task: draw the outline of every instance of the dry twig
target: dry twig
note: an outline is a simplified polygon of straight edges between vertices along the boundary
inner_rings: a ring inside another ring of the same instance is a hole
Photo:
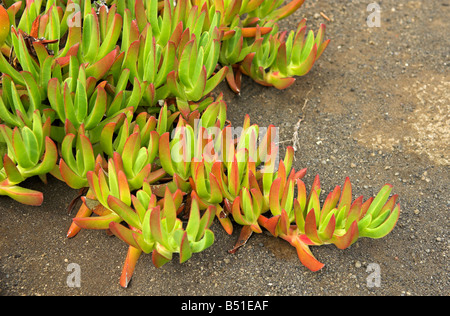
[[[329,17],[327,16],[322,12],[320,12],[320,15],[325,19],[330,22],[331,21]]]
[[[296,152],[298,149],[300,144],[299,143],[298,135],[301,122],[305,119],[306,115],[306,114],[305,110],[308,102],[309,101],[308,96],[313,90],[315,88],[311,88],[311,89],[306,95],[305,101],[303,106],[302,109],[302,113],[301,117],[294,127],[294,131],[292,140],[294,152]]]

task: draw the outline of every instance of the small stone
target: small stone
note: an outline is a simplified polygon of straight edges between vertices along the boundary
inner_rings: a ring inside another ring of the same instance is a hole
[[[356,261],[355,266],[356,268],[360,268],[362,266],[360,261]]]
[[[417,209],[415,211],[414,209],[414,214],[417,215],[421,212]]]

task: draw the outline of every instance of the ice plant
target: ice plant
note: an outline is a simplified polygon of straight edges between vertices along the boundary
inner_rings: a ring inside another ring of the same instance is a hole
[[[112,12],[110,21],[112,25],[107,24],[103,26],[106,30],[107,26],[111,32],[109,40],[102,41],[99,37],[100,28],[99,21],[93,13],[83,21],[86,29],[90,28],[88,32],[81,32],[81,12],[74,12],[70,10],[70,6],[64,7],[53,5],[48,2],[42,14],[41,12],[42,1],[27,1],[25,9],[17,26],[12,28],[11,37],[11,49],[6,55],[14,62],[11,66],[4,56],[0,55],[0,71],[11,76],[16,84],[24,84],[19,75],[20,69],[31,73],[33,77],[45,92],[48,80],[55,77],[61,79],[67,76],[68,65],[72,57],[76,56],[77,62],[85,66],[87,78],[92,77],[97,81],[107,74],[118,56],[119,51],[114,40],[119,38],[121,27],[121,16]],[[11,10],[13,14],[17,10]],[[68,20],[71,16],[73,21]]]
[[[264,135],[260,135],[259,127],[255,124],[250,126],[250,117],[247,115],[242,129],[235,140],[230,125],[223,129],[215,141],[214,146],[202,160],[194,165],[192,173],[191,186],[198,196],[202,206],[215,205],[217,211],[216,215],[226,231],[231,234],[233,230],[230,215],[238,224],[251,227],[255,232],[261,232],[257,221],[260,214],[269,210],[269,196],[273,180],[279,178],[278,185],[279,191],[282,180],[283,188],[286,181],[286,166],[289,172],[292,164],[293,154],[292,148],[288,148],[285,160],[287,165],[285,166],[283,161],[279,162],[280,170],[274,170],[277,156],[277,150],[273,141],[275,136],[271,126]],[[293,169],[291,178],[299,179],[304,176],[306,170],[296,173]],[[257,168],[264,162],[264,168],[257,171]],[[223,203],[219,202],[223,198]]]
[[[57,78],[51,79],[48,85],[49,98],[52,108],[56,111],[61,122],[68,120],[75,129],[78,129],[83,123],[85,130],[90,130],[96,128],[103,118],[107,109],[107,94],[104,88],[100,85],[96,87],[95,91],[88,89],[84,70],[81,66],[79,79],[75,78],[71,78],[72,85],[66,82],[63,86],[59,83]],[[70,86],[75,86],[75,91],[71,91]]]
[[[196,128],[204,127],[208,130],[212,129],[223,129],[227,121],[227,105],[223,99],[223,95],[222,93],[215,99],[212,97],[205,98],[200,102],[186,102],[176,98],[176,107],[182,116],[191,127]]]
[[[11,127],[22,127],[25,125],[31,127],[33,124],[33,116],[35,115],[35,111],[42,111],[43,116],[51,117],[52,115],[47,107],[46,110],[42,105],[42,97],[35,81],[28,72],[21,72],[20,76],[24,81],[24,87],[19,90],[13,82],[11,77],[5,74],[2,77],[2,95],[0,98],[0,113],[2,120]],[[28,92],[24,95],[25,91]]]
[[[101,140],[102,149],[106,152],[109,157],[113,157],[117,163],[121,163],[126,177],[132,191],[141,188],[145,180],[151,183],[155,182],[160,178],[165,175],[165,171],[161,169],[151,174],[152,166],[158,152],[159,136],[158,132],[155,130],[156,126],[156,119],[149,119],[146,124],[144,119],[147,115],[144,111],[135,120],[144,124],[141,129],[140,125],[135,124],[131,134],[129,134],[129,121],[126,119],[120,130],[118,136],[113,143],[111,136],[117,123],[112,123],[104,128]]]
[[[115,197],[121,200],[125,205],[131,205],[131,191],[125,174],[120,156],[116,155],[114,158],[110,158],[107,164],[106,168],[99,161],[93,171],[88,171],[87,176],[90,192],[97,207],[91,208],[91,211],[97,210],[99,216],[87,217],[89,216],[75,217],[73,220],[74,224],[81,228],[87,229],[104,230],[108,229],[110,223],[114,221],[119,222],[123,219],[109,207],[108,200],[109,196]]]
[[[264,135],[262,135],[263,130],[260,131],[259,126],[255,124],[251,125],[249,116],[247,115],[244,121],[243,127],[234,131],[230,125],[223,129],[215,141],[215,151],[221,161],[223,161],[223,167],[220,171],[218,168],[214,168],[215,175],[219,182],[223,194],[226,199],[231,202],[240,194],[241,188],[253,185],[261,173],[255,170],[263,163],[269,165],[275,168],[277,153],[274,142],[276,135],[274,126],[269,126]]]
[[[159,21],[155,15],[159,9],[155,7],[158,1],[147,1],[147,16],[144,10],[144,4],[139,0],[136,4],[136,19],[132,20],[132,13],[125,8],[125,30],[123,36],[123,43],[129,44],[122,49],[126,52],[123,60],[122,69],[129,69],[132,77],[138,78],[140,82],[148,82],[154,90],[156,96],[153,102],[170,97],[176,97],[186,101],[196,101],[200,100],[215,88],[224,78],[228,68],[224,67],[215,74],[220,48],[219,17],[216,15],[208,26],[205,18],[208,13],[205,6],[200,12],[197,6],[191,6],[189,1],[180,1],[180,5],[174,6],[167,0],[163,3],[164,13]],[[186,13],[190,13],[186,19]],[[188,3],[190,8],[186,8]]]
[[[8,148],[8,155],[12,161],[17,163],[17,167],[22,176],[26,177],[39,176],[43,177],[53,169],[57,160],[57,151],[55,143],[50,138],[50,117],[43,124],[39,110],[35,111],[33,117],[33,124],[31,127],[25,126],[20,129],[16,127],[12,129],[5,125],[0,125],[0,131]]]
[[[304,0],[294,0],[283,6],[284,1],[282,0],[271,1],[265,0],[220,0],[216,1],[208,0],[197,1],[202,5],[214,6],[216,11],[221,12],[221,26],[224,27],[231,25],[235,22],[236,16],[242,16],[246,15],[243,24],[245,26],[253,25],[257,23],[264,24],[271,21],[277,21],[286,18],[300,8],[304,2]]]
[[[229,217],[230,211],[224,210],[224,206],[225,198],[221,186],[222,177],[221,179],[223,164],[221,161],[207,161],[203,158],[201,161],[192,163],[192,176],[190,179],[190,184],[192,188],[192,194],[198,202],[201,209],[206,209],[212,206],[215,208],[217,218],[226,232],[231,235],[233,231],[233,225]]]
[[[64,138],[61,144],[61,158],[59,162],[59,168],[60,176],[58,173],[54,173],[59,179],[61,176],[68,186],[74,189],[88,188],[87,173],[95,169],[96,161],[96,157],[91,142],[84,132],[82,126],[77,134],[68,133]]]
[[[43,194],[40,192],[34,190],[30,190],[17,185],[26,180],[20,173],[17,167],[7,155],[4,155],[2,161],[0,161],[0,196],[8,196],[13,199],[23,204],[35,206],[40,206],[43,202]]]
[[[159,158],[162,168],[174,179],[173,183],[179,188],[184,191],[190,190],[189,179],[192,175],[195,161],[200,161],[205,153],[210,153],[213,146],[213,140],[210,131],[215,129],[219,129],[224,126],[226,118],[226,104],[221,100],[212,103],[204,110],[201,116],[198,120],[191,120],[188,123],[184,118],[180,117],[177,125],[171,133],[167,132],[161,135],[159,142]]]
[[[284,239],[296,248],[300,261],[312,271],[320,270],[324,265],[317,260],[310,251],[309,246],[328,244],[334,244],[340,249],[346,249],[360,237],[381,238],[385,236],[394,228],[400,214],[400,206],[396,204],[397,194],[388,199],[393,186],[386,184],[374,198],[370,198],[364,204],[362,196],[352,202],[352,192],[350,180],[347,178],[342,189],[338,186],[329,194],[322,206],[319,201],[320,187],[320,182],[317,175],[310,193],[307,197],[305,186],[301,180],[297,180],[297,197],[290,208],[282,208],[280,214],[271,208],[272,217],[260,216],[259,223],[274,235]]]
[[[280,31],[278,22],[292,14],[302,6],[305,0],[185,0],[87,1],[31,0],[24,1],[4,0],[0,8],[0,193],[25,204],[40,205],[44,199],[42,193],[21,187],[23,180],[38,175],[45,183],[48,172],[80,193],[82,203],[67,233],[67,237],[72,238],[82,229],[108,230],[129,246],[120,281],[121,286],[127,287],[141,253],[151,253],[155,266],[160,267],[170,261],[177,252],[181,263],[214,244],[214,235],[209,228],[216,217],[229,235],[236,224],[243,227],[233,252],[245,243],[252,234],[267,230],[274,236],[283,238],[296,248],[300,261],[314,272],[324,267],[310,252],[309,246],[332,244],[344,250],[360,237],[383,238],[395,227],[400,211],[396,195],[389,198],[393,186],[385,185],[375,197],[365,201],[360,197],[352,201],[352,188],[348,178],[342,188],[338,186],[320,203],[321,184],[317,176],[308,195],[302,179],[307,169],[296,171],[293,167],[294,149],[288,146],[284,159],[279,162],[275,127],[270,125],[266,131],[245,117],[242,128],[234,128],[227,119],[227,108],[223,94],[215,95],[214,90],[225,79],[233,91],[240,93],[243,73],[260,84],[284,89],[292,85],[297,77],[307,74],[330,42],[325,39],[325,26],[321,25],[317,33],[306,30],[306,20],[302,20],[294,32]]]
[[[141,253],[152,253],[153,262],[156,267],[160,267],[172,259],[172,253],[180,253],[180,264],[191,258],[193,253],[200,252],[212,245],[214,241],[214,235],[209,228],[214,218],[214,207],[209,207],[202,217],[197,200],[193,195],[190,211],[189,221],[185,227],[179,218],[177,218],[178,209],[181,205],[182,192],[178,190],[173,194],[166,188],[164,199],[158,202],[149,185],[144,185],[143,189],[137,192],[137,196],[132,196],[134,209],[111,195],[108,199],[110,207],[123,218],[128,227],[116,222],[111,222],[109,226],[111,231],[118,237],[130,246],[124,266],[120,282],[123,287],[127,287],[133,273],[135,265]]]
[[[10,25],[9,17],[7,12],[5,8],[1,5],[0,6],[0,47],[3,45],[9,33]]]
[[[267,36],[257,38],[253,46],[253,52],[247,55],[243,61],[241,67],[242,72],[250,77],[262,85],[273,86],[279,89],[284,89],[293,84],[295,80],[294,76],[303,76],[307,74],[328,45],[329,40],[324,41],[325,25],[321,25],[316,37],[312,30],[306,34],[306,20],[304,19],[298,25],[296,32],[291,31],[286,39],[286,32],[281,33],[277,32],[277,25],[272,32]]]
[[[276,217],[281,213],[283,209],[292,211],[294,203],[294,183],[304,177],[306,173],[306,168],[296,172],[295,169],[291,169],[293,156],[293,148],[288,146],[284,160],[279,161],[277,171],[274,167],[273,160],[267,161],[261,170],[256,171],[255,164],[251,162],[251,158],[247,158],[244,165],[249,165],[248,169],[244,172],[242,184],[238,191],[237,196],[229,198],[225,201],[225,205],[237,223],[241,225],[246,226],[252,231],[258,233],[262,232],[260,223],[263,223],[265,228],[274,234],[276,230],[277,221]],[[229,175],[229,179],[233,179],[233,172],[238,176],[239,171],[233,171],[239,167],[234,160]],[[267,219],[262,215],[269,211],[275,216],[271,220]],[[248,230],[246,238],[250,237],[251,233]],[[244,239],[240,237],[239,240]]]
[[[284,89],[292,85],[295,80],[294,76],[302,76],[309,72],[314,63],[318,59],[329,43],[329,40],[324,41],[325,26],[322,24],[316,38],[311,30],[306,39],[304,39],[306,31],[306,19],[300,22],[296,32],[291,32],[286,40],[286,32],[279,32],[279,27],[276,22],[290,15],[303,5],[304,0],[292,1],[284,7],[280,7],[284,1],[269,1],[255,0],[253,1],[234,1],[216,2],[216,6],[225,16],[225,22],[230,24],[229,28],[221,27],[225,31],[219,61],[223,65],[227,65],[229,69],[226,78],[229,85],[232,90],[239,94],[241,87],[241,79],[242,73],[249,76],[257,82],[264,85],[273,86],[279,89]],[[245,19],[239,20],[239,14],[246,14]]]
[[[0,195],[7,195],[21,203],[33,205],[39,205],[43,202],[41,193],[19,187],[16,185],[33,176],[39,176],[46,183],[46,175],[54,169],[58,158],[57,148],[54,142],[50,138],[50,117],[43,124],[40,113],[37,109],[33,114],[33,122],[32,126],[24,126],[20,129],[16,127],[12,129],[4,124],[0,125],[0,148],[3,155],[2,160],[2,167],[0,170]]]

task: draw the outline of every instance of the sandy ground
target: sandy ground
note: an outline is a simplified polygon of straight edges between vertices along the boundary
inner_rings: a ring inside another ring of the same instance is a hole
[[[316,174],[320,175],[324,192],[329,192],[349,176],[353,184],[353,196],[373,196],[386,183],[392,184],[402,206],[402,212],[397,226],[391,234],[380,240],[362,239],[344,252],[331,245],[312,248],[314,255],[327,266],[319,272],[313,273],[300,264],[295,251],[288,243],[265,234],[255,235],[234,255],[227,252],[236,241],[238,230],[229,237],[216,222],[213,227],[216,237],[215,245],[181,265],[175,260],[160,269],[153,267],[150,256],[141,256],[129,289],[119,287],[119,278],[128,247],[122,241],[98,231],[83,231],[71,241],[64,236],[72,220],[66,208],[77,193],[53,177],[45,187],[36,178],[26,181],[26,187],[43,190],[45,197],[44,206],[37,208],[24,206],[0,196],[0,295],[281,295],[449,295],[449,207],[450,73],[449,0],[421,1],[381,0],[381,27],[370,27],[366,24],[368,0],[342,1],[338,4],[328,1],[308,0],[300,11],[282,23],[291,30],[301,18],[306,17],[310,28],[317,30],[320,23],[327,23],[327,36],[333,40],[324,54],[308,75],[298,79],[292,87],[283,91],[262,87],[244,78],[242,95],[234,96],[225,85],[221,86],[229,107],[229,119],[236,125],[240,125],[246,113],[261,126],[275,125],[279,128],[282,148],[292,144],[293,132],[298,131],[299,145],[294,166],[297,170],[305,167],[309,169],[305,181],[309,188]],[[81,272],[80,287],[70,288],[66,282],[72,271],[67,270],[70,263],[77,263]],[[375,284],[374,273],[379,272],[379,283]],[[324,13],[331,21],[326,21],[319,13]]]

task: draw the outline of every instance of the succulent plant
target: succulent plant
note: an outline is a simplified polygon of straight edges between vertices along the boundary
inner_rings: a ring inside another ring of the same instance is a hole
[[[122,164],[125,175],[132,191],[141,188],[145,180],[151,183],[155,182],[160,178],[165,175],[165,171],[160,168],[159,171],[151,173],[152,169],[152,165],[158,152],[159,136],[158,132],[154,130],[150,130],[154,120],[150,120],[143,126],[149,128],[143,130],[136,124],[132,134],[128,134],[128,120],[126,120],[119,133],[119,137],[116,138],[116,146],[119,147],[113,150],[111,144],[105,136],[100,143],[111,148],[104,150],[109,157],[113,157],[117,162]],[[148,116],[143,111],[139,117]],[[114,129],[115,123],[111,123],[111,129]],[[105,133],[106,126],[103,131]]]
[[[222,100],[211,103],[203,112],[201,116],[196,116],[200,119],[195,120],[195,110],[189,118],[190,123],[180,116],[177,126],[171,133],[167,132],[161,135],[159,142],[159,157],[162,168],[171,176],[173,176],[175,181],[180,189],[184,191],[189,190],[189,178],[191,177],[194,166],[193,162],[201,160],[204,153],[210,151],[213,143],[212,136],[210,132],[215,129],[219,129],[224,126],[226,118],[226,104]]]
[[[43,194],[40,192],[34,190],[30,190],[17,185],[25,180],[25,177],[21,174],[16,165],[7,154],[4,154],[2,159],[0,161],[0,196],[8,196],[17,201],[21,203],[34,206],[40,206],[43,202]],[[4,153],[7,149],[5,143],[0,143],[0,153]]]
[[[59,173],[55,170],[54,175],[58,178],[62,178],[68,186],[74,189],[79,189],[88,187],[87,172],[95,170],[96,158],[93,147],[90,140],[85,134],[82,126],[77,134],[68,133],[64,138],[61,144],[61,158],[59,162]]]
[[[287,147],[285,157],[278,165],[278,170],[274,170],[271,164],[266,164],[261,171],[261,175],[256,176],[262,180],[260,181],[259,194],[262,199],[262,208],[260,213],[262,214],[270,210],[271,213],[275,216],[281,214],[282,210],[292,210],[294,201],[294,184],[305,176],[306,172],[306,169],[302,169],[298,171],[292,168],[293,157],[294,151],[292,147]]]
[[[330,193],[321,207],[319,199],[320,190],[320,181],[317,175],[310,193],[307,197],[305,186],[301,180],[297,180],[297,196],[294,200],[293,207],[287,209],[283,208],[280,215],[271,208],[272,217],[261,216],[259,220],[260,224],[265,227],[275,236],[283,238],[296,248],[300,261],[312,271],[320,270],[323,266],[311,253],[309,246],[328,244],[334,244],[340,249],[346,249],[360,237],[381,238],[387,235],[395,226],[400,214],[400,206],[396,204],[397,194],[388,199],[393,186],[386,184],[374,198],[370,198],[364,204],[362,196],[352,202],[352,190],[350,180],[347,178],[342,189],[338,186]]]
[[[17,185],[26,179],[34,176],[38,176],[46,183],[46,175],[54,169],[58,158],[57,148],[55,144],[49,137],[51,125],[49,117],[43,124],[40,113],[37,109],[33,114],[33,123],[31,127],[25,125],[20,129],[16,127],[12,129],[4,124],[0,125],[0,146],[3,156],[0,171],[0,195],[7,195],[21,203],[33,205],[40,205],[42,202],[42,194],[34,191],[18,187]]]
[[[3,45],[9,33],[10,29],[10,23],[8,13],[4,7],[0,5],[0,47]]]
[[[109,206],[124,219],[128,227],[116,222],[111,222],[109,226],[111,231],[118,237],[130,246],[121,279],[121,285],[126,288],[133,273],[134,267],[138,258],[141,253],[152,253],[153,262],[156,267],[160,267],[172,259],[172,253],[180,253],[180,263],[186,262],[194,253],[199,252],[211,246],[214,241],[214,235],[209,228],[214,218],[214,209],[211,205],[201,217],[197,199],[193,195],[190,211],[189,220],[185,228],[177,217],[178,209],[181,205],[183,193],[179,190],[172,194],[166,187],[164,199],[158,202],[149,185],[144,185],[142,190],[138,191],[136,196],[132,196],[134,209],[112,196],[108,197]]]
[[[154,87],[156,96],[154,101],[166,98],[170,96],[179,98],[183,100],[198,101],[214,89],[224,78],[227,68],[222,69],[213,76],[217,63],[220,46],[220,34],[217,27],[218,19],[210,26],[208,31],[203,32],[206,9],[199,12],[195,6],[190,10],[189,18],[184,22],[181,16],[183,12],[179,6],[173,7],[169,1],[164,1],[164,12],[161,24],[150,22],[156,18],[151,15],[148,20],[144,15],[137,15],[137,24],[141,26],[133,37],[132,31],[124,33],[125,42],[129,42],[124,59],[122,67],[130,70],[131,76],[138,78],[140,82],[148,82]],[[127,20],[131,19],[131,13],[126,9]],[[143,6],[142,1],[137,1],[136,6]]]
[[[273,219],[266,219],[263,221],[265,229],[269,230],[272,234],[276,234],[276,219],[283,210],[292,210],[294,201],[294,183],[304,177],[306,173],[306,168],[297,172],[291,168],[293,156],[293,147],[287,147],[285,159],[280,161],[278,165],[278,170],[274,169],[273,161],[268,160],[262,169],[256,171],[255,164],[250,161],[245,162],[250,166],[245,173],[243,182],[238,194],[233,200],[225,200],[225,204],[236,222],[241,225],[250,227],[251,231],[258,233],[262,232],[260,221],[265,218],[263,214],[270,211],[274,217]],[[251,233],[249,231],[246,238],[250,237]],[[235,167],[238,164],[234,163]]]
[[[38,191],[25,188],[16,185],[24,180],[20,175],[20,173],[13,169],[13,164],[8,163],[10,161],[4,161],[2,166],[6,169],[0,172],[0,196],[8,196],[22,204],[34,206],[40,206],[43,202],[44,197],[42,193]]]
[[[284,159],[279,161],[275,126],[271,125],[266,130],[251,122],[246,115],[242,128],[234,128],[227,119],[227,105],[222,94],[214,94],[215,89],[224,79],[235,93],[240,93],[243,74],[260,84],[284,89],[292,85],[297,77],[307,74],[330,42],[325,39],[325,25],[321,25],[317,33],[306,30],[306,20],[302,20],[294,32],[280,31],[278,22],[292,14],[303,5],[304,0],[181,0],[91,1],[29,0],[25,1],[3,0],[0,10],[0,193],[25,204],[40,205],[43,201],[42,193],[22,187],[25,179],[38,176],[45,182],[48,173],[80,192],[82,202],[66,235],[71,239],[82,229],[107,230],[129,246],[120,281],[127,288],[141,253],[152,253],[154,266],[161,267],[178,254],[181,263],[212,245],[215,237],[210,228],[215,217],[230,235],[235,225],[243,226],[233,253],[254,233],[260,233],[265,229],[294,246],[302,263],[315,272],[323,267],[308,247],[332,243],[341,249],[347,248],[360,237],[382,238],[394,228],[400,212],[396,194],[388,199],[393,186],[385,185],[376,197],[363,202],[362,196],[352,201],[352,188],[348,178],[342,189],[337,186],[320,206],[320,180],[317,176],[308,195],[303,180],[306,169],[296,171],[293,167],[294,149],[288,146]]]
[[[285,43],[285,33],[278,34],[277,22],[293,13],[303,4],[304,0],[292,1],[283,7],[283,1],[242,0],[224,1],[177,1],[176,5],[167,0],[159,2],[155,0],[139,1],[132,3],[115,2],[109,7],[102,5],[96,10],[89,1],[81,1],[80,6],[83,12],[72,13],[63,3],[42,8],[42,3],[28,2],[19,24],[19,38],[26,36],[32,53],[27,54],[21,39],[15,40],[12,46],[20,52],[18,56],[19,64],[37,79],[39,67],[44,68],[41,72],[43,82],[52,77],[64,77],[62,70],[69,62],[72,56],[77,56],[79,63],[85,65],[87,76],[99,80],[110,73],[116,83],[125,68],[138,83],[145,86],[147,102],[154,106],[158,100],[172,96],[188,101],[199,100],[210,92],[226,77],[234,91],[239,92],[240,84],[235,82],[243,72],[263,84],[284,88],[293,83],[292,75],[304,75],[327,46],[328,40],[322,44],[324,27],[320,29],[316,41],[316,52],[310,40],[314,35],[310,31],[307,41],[303,41],[305,20],[300,23],[296,36],[292,33]],[[3,59],[0,63],[0,70],[21,82],[15,70]],[[83,20],[83,33],[79,23],[67,23],[71,20]],[[63,37],[67,37],[65,45],[61,50],[58,45]],[[224,66],[216,72],[218,63]]]
[[[107,23],[104,28],[109,27],[111,32],[109,41],[100,41],[99,34],[100,28],[96,13],[87,14],[83,24],[86,30],[89,28],[89,32],[81,32],[81,12],[72,13],[69,6],[64,7],[53,5],[53,1],[48,1],[46,7],[42,8],[42,1],[27,1],[25,9],[17,26],[12,26],[10,50],[6,55],[11,60],[15,58],[14,64],[10,65],[3,55],[0,56],[0,71],[11,76],[16,84],[24,84],[18,74],[20,69],[29,72],[46,93],[47,82],[52,78],[57,78],[61,81],[66,76],[68,70],[72,73],[73,65],[67,67],[72,58],[76,55],[76,62],[85,66],[86,78],[93,78],[98,81],[109,71],[118,56],[119,51],[115,46],[114,37],[117,41],[120,31],[122,16],[111,13],[113,27]],[[80,23],[69,23],[69,17],[80,21]],[[63,5],[59,1],[57,5]],[[13,14],[17,10],[11,10]]]
[[[12,129],[5,125],[0,125],[0,131],[8,148],[8,155],[13,162],[17,163],[17,167],[21,175],[26,178],[39,175],[44,176],[54,168],[57,160],[57,151],[55,143],[50,138],[50,117],[43,124],[39,110],[35,111],[33,117],[33,125],[30,127],[24,126],[20,129],[16,127]]]
[[[306,20],[304,19],[299,24],[296,32],[292,31],[286,39],[286,32],[280,33],[277,32],[278,26],[276,26],[268,36],[256,38],[253,44],[253,52],[246,56],[241,65],[241,69],[243,73],[249,76],[262,85],[273,86],[279,89],[284,89],[293,84],[295,80],[294,76],[305,76],[311,69],[316,60],[320,57],[327,46],[330,40],[324,41],[325,25],[321,25],[317,36],[310,30],[306,36]]]
[[[116,155],[114,158],[110,158],[105,169],[105,167],[101,162],[97,162],[95,169],[87,172],[87,177],[89,185],[89,189],[94,201],[96,201],[96,206],[100,207],[99,216],[89,217],[75,217],[73,220],[74,224],[81,228],[87,229],[104,230],[108,229],[111,222],[120,222],[122,219],[119,214],[115,213],[110,207],[108,203],[108,198],[111,196],[119,199],[127,205],[131,205],[131,191],[123,167],[123,163],[120,156]],[[95,207],[91,209],[94,211]]]
[[[201,161],[192,163],[192,175],[190,179],[190,183],[192,190],[192,194],[196,199],[201,209],[206,209],[212,206],[215,208],[216,216],[227,233],[232,235],[233,229],[233,225],[229,217],[229,211],[224,210],[224,202],[226,201],[220,184],[223,164],[219,161],[207,161],[203,158]]]
[[[14,127],[33,126],[33,117],[36,111],[42,110],[42,114],[45,116],[50,117],[51,113],[41,105],[41,95],[37,88],[36,83],[29,75],[29,73],[23,72],[19,75],[25,80],[27,90],[23,89],[19,90],[8,75],[3,75],[2,80],[2,94],[0,98],[0,113],[2,121],[10,127]]]

